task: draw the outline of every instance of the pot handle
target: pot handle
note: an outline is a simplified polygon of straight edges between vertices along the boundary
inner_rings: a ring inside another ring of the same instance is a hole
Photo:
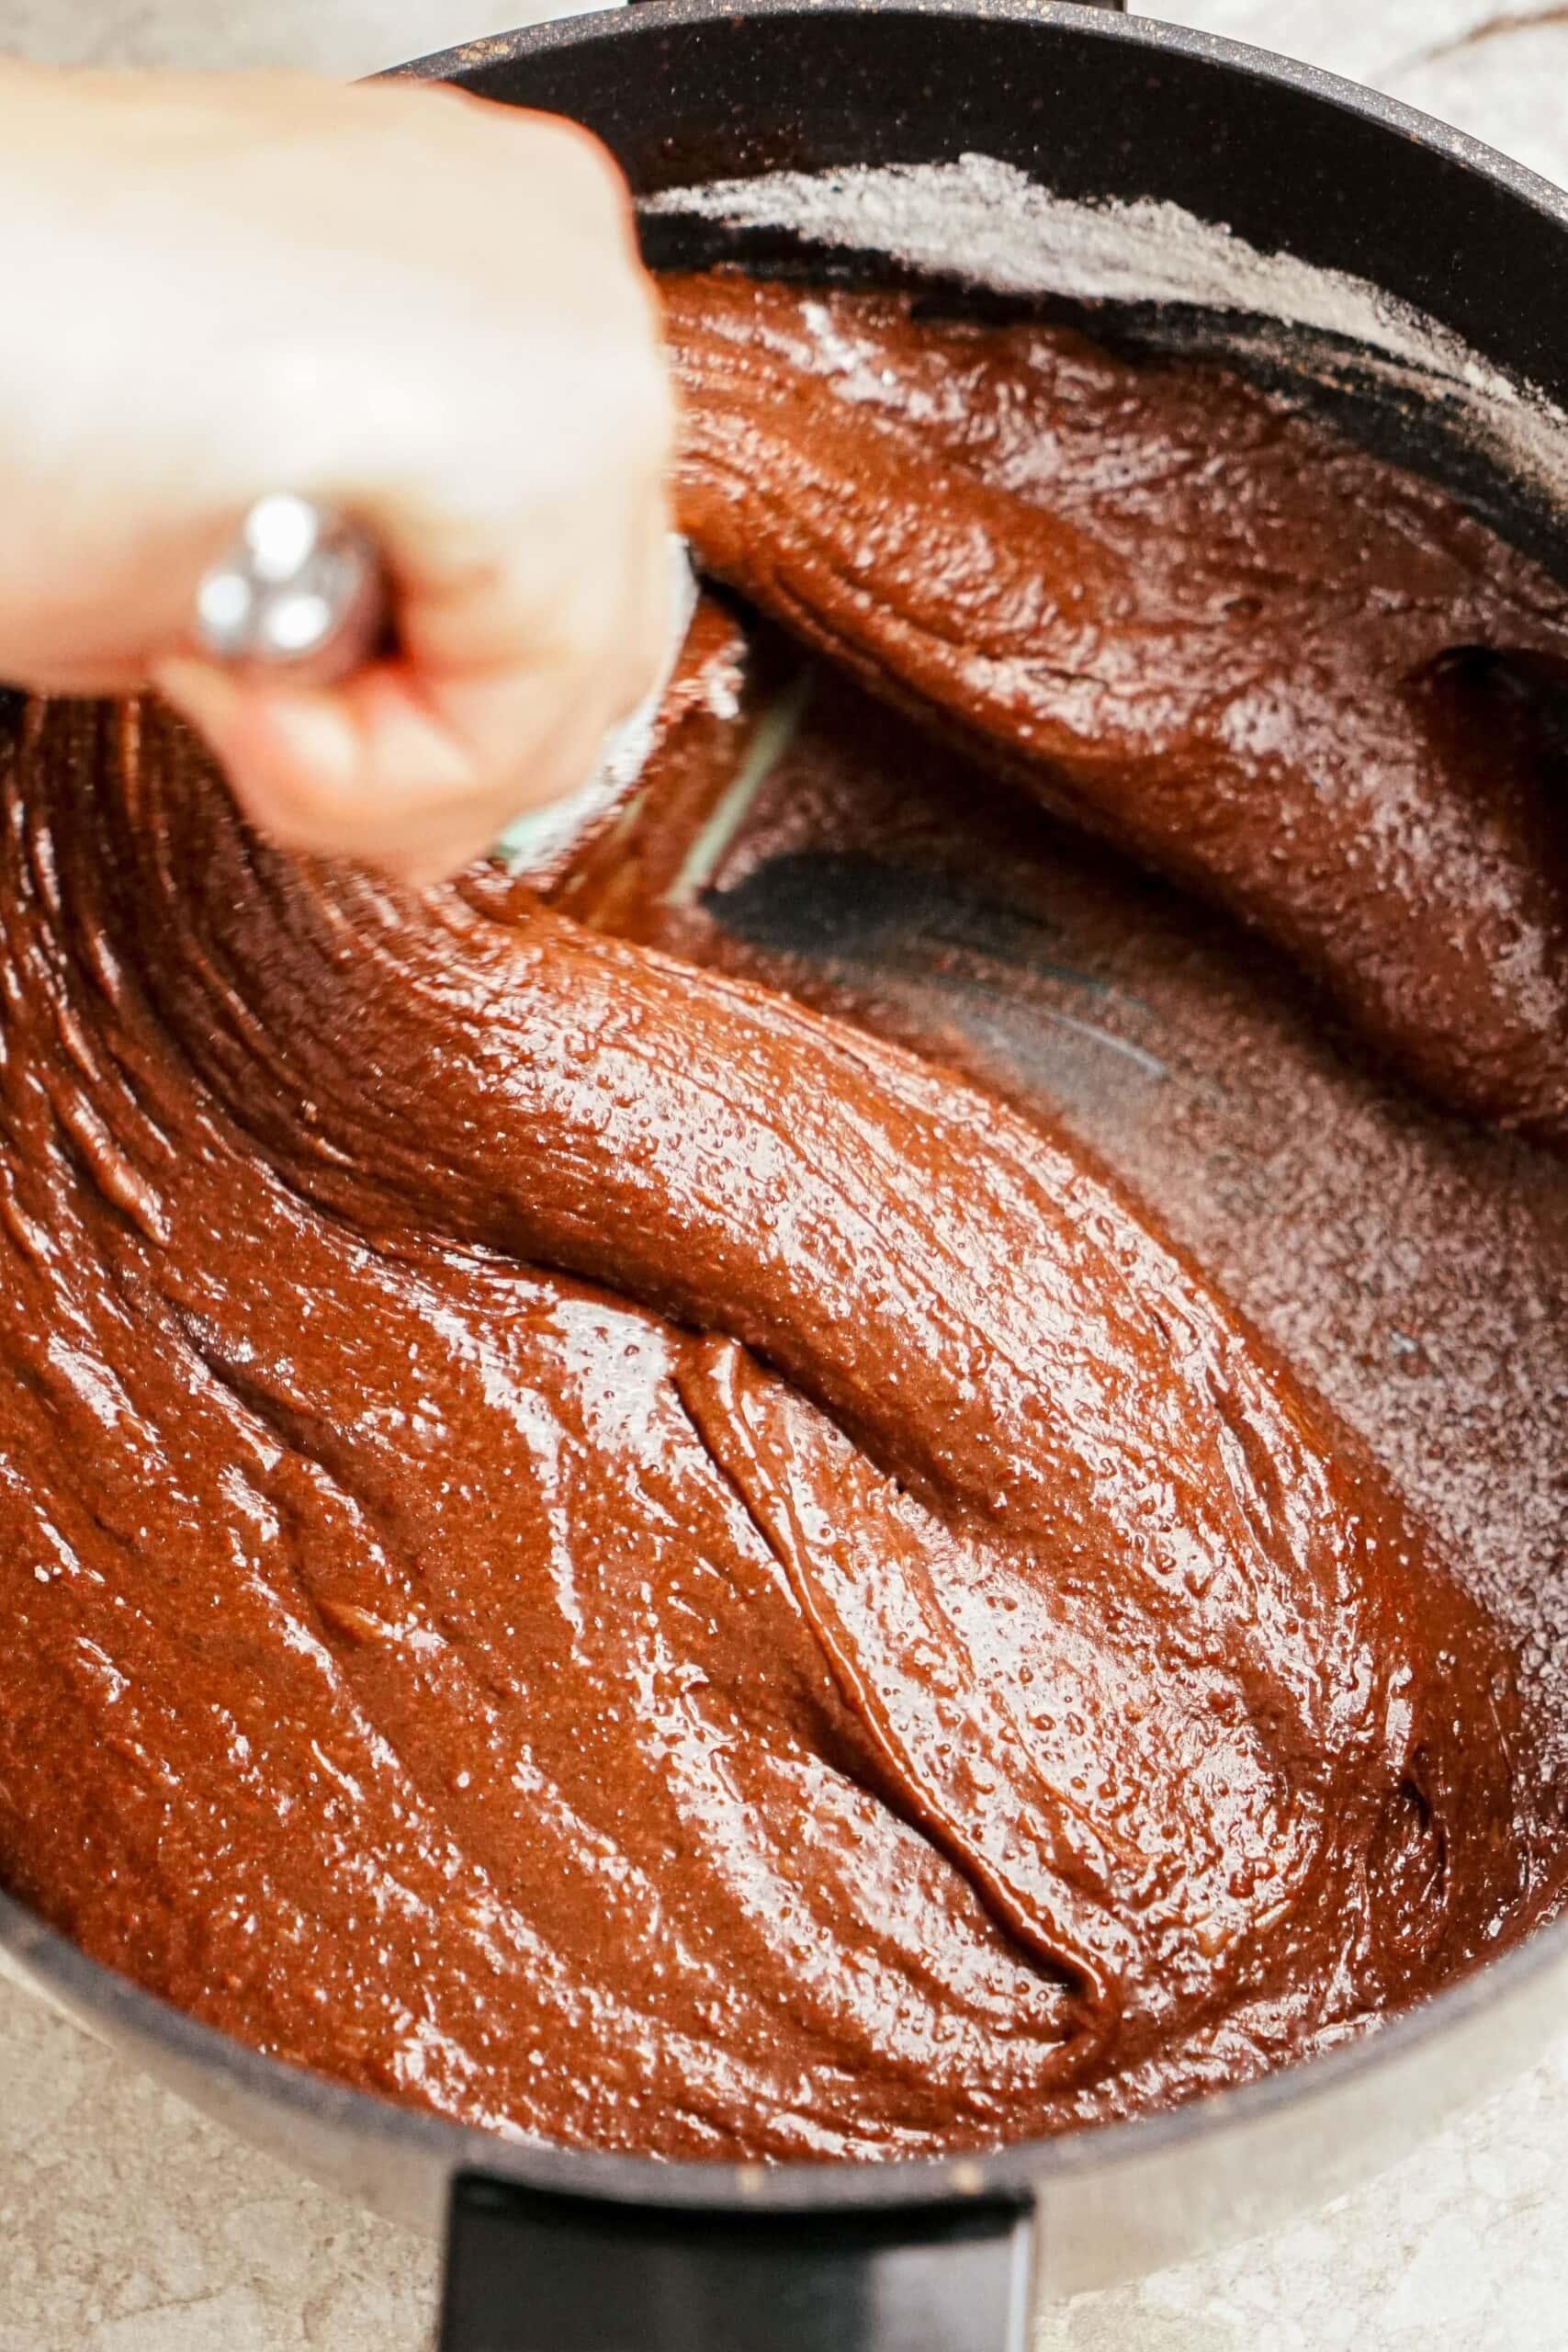
[[[452,2182],[439,2352],[1026,2352],[1034,2219],[1032,2206],[981,2200],[931,2207],[769,2213],[634,2207],[536,2190],[470,2172]]]

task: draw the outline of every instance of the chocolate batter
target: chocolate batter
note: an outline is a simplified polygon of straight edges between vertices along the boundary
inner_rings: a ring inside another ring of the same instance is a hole
[[[10,1497],[0,1537],[0,1875],[100,1958],[277,2054],[497,2128],[674,2154],[899,2154],[990,2143],[1188,2097],[1337,2040],[1527,1928],[1554,1898],[1556,1805],[1509,1642],[1359,1443],[1068,1136],[890,1045],[760,989],[594,932],[491,876],[415,900],[275,855],[249,836],[185,735],[157,710],[34,712],[5,773],[0,863],[0,1469]],[[708,808],[686,728],[662,752],[685,808]],[[559,897],[620,920],[580,872]],[[964,396],[939,332],[931,378]],[[701,709],[710,756],[730,720]]]
[[[1043,801],[1269,935],[1325,985],[1359,1029],[1439,1100],[1560,1144],[1568,1141],[1568,597],[1434,488],[1325,435],[1318,425],[1214,368],[1126,365],[1063,331],[914,322],[908,299],[704,277],[668,284],[668,323],[691,414],[681,492],[684,521],[710,567],[880,692],[998,757]]]

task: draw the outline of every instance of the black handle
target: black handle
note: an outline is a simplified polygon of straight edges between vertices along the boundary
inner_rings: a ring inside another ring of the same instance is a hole
[[[1033,2218],[1030,2208],[986,2201],[899,2211],[758,2214],[637,2208],[534,2191],[473,2173],[453,2181],[439,2352],[1026,2352]]]

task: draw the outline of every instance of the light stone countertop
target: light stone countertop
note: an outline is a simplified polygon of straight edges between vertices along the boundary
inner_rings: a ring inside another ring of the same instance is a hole
[[[437,2266],[434,2249],[321,2193],[226,2136],[0,1979],[0,2352],[427,2352]],[[1568,2343],[1568,2033],[1529,2077],[1362,2195],[1341,2200],[1284,2233],[1062,2308],[1043,2327],[1035,2352],[1561,2352]],[[1382,86],[1453,120],[1568,185],[1568,8],[1545,0],[1168,0],[1152,13],[1291,52]],[[505,0],[0,0],[0,48],[51,61],[209,66],[299,63],[356,74],[546,12]]]

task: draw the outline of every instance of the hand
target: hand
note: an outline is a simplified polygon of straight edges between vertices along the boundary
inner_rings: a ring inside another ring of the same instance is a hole
[[[638,266],[626,189],[604,151],[575,126],[410,84],[346,87],[294,77],[182,78],[72,75],[7,65],[0,74],[0,279],[8,330],[0,355],[0,674],[39,691],[99,694],[156,684],[207,735],[251,819],[288,846],[363,857],[408,880],[430,879],[477,854],[522,810],[570,790],[590,773],[604,735],[650,685],[663,639],[671,407],[650,285]],[[189,651],[195,586],[254,498],[280,488],[331,501],[365,521],[385,549],[394,582],[399,656],[333,691],[230,674]]]

